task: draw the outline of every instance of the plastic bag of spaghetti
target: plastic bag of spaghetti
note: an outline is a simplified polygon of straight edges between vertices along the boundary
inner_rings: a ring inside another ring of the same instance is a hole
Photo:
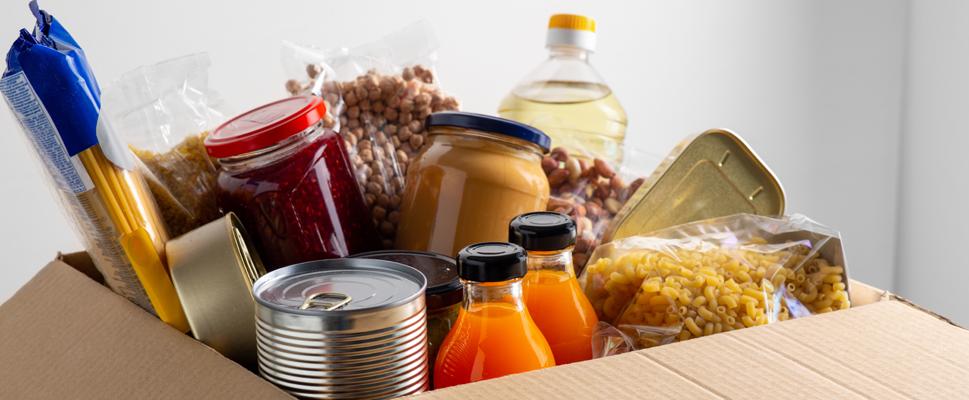
[[[162,319],[183,331],[187,328],[176,294],[162,262],[167,234],[141,173],[136,167],[133,158],[105,117],[101,88],[89,64],[84,50],[59,20],[32,1],[28,5],[37,22],[32,30],[22,29],[6,54],[6,67],[0,79],[0,93],[20,124],[25,137],[43,165],[50,184],[70,218],[87,252],[111,289],[148,311],[157,313]]]
[[[580,279],[586,294],[601,320],[611,324],[633,339],[635,348],[642,348],[832,311],[850,308],[848,285],[840,236],[837,232],[800,215],[776,218],[745,214],[739,214],[676,226],[642,236],[624,238],[598,247]]]
[[[123,140],[137,157],[151,192],[159,207],[171,237],[177,237],[219,217],[220,213],[216,201],[217,167],[207,154],[203,142],[208,131],[224,120],[223,114],[216,109],[221,102],[208,85],[208,69],[211,63],[207,54],[193,54],[138,68],[124,74],[104,94],[104,108],[108,118]]]
[[[426,22],[418,22],[376,41],[355,47],[322,50],[284,42],[283,61],[292,78],[285,83],[290,94],[312,93],[323,97],[327,104],[326,126],[340,133],[346,142],[359,184],[380,233],[385,248],[393,245],[399,219],[399,208],[409,162],[425,145],[427,132],[423,122],[430,113],[459,109],[458,101],[440,90],[434,71],[438,43],[432,30]]]

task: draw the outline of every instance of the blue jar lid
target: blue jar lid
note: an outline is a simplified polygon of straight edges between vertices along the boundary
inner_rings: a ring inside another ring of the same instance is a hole
[[[429,128],[437,126],[448,126],[471,129],[504,135],[524,140],[537,145],[545,152],[549,152],[551,139],[544,133],[535,127],[514,121],[498,117],[468,112],[449,112],[437,112],[428,116],[425,125]]]

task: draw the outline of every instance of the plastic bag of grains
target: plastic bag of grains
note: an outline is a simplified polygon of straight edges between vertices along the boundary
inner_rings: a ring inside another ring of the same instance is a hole
[[[216,202],[217,188],[217,167],[206,153],[203,142],[208,130],[215,128],[225,118],[217,109],[220,102],[217,96],[208,86],[208,69],[210,62],[208,55],[200,53],[181,57],[138,68],[122,75],[104,95],[104,107],[108,120],[135,154],[140,163],[150,190],[158,205],[171,237],[176,237],[217,218],[221,215]]]

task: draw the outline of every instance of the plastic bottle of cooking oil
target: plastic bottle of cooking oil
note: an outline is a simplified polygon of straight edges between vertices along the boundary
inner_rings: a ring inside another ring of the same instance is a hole
[[[582,157],[596,157],[617,163],[621,161],[623,144],[627,122],[626,113],[608,86],[589,62],[589,56],[595,49],[596,37],[594,20],[580,15],[556,14],[549,21],[546,45],[549,50],[549,57],[512,90],[502,102],[498,111],[500,116],[534,126],[542,130],[551,137],[553,146],[563,146],[575,155]]]

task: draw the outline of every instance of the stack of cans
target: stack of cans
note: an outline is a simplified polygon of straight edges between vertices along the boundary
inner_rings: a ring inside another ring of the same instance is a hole
[[[277,269],[255,282],[253,292],[256,303],[256,327],[259,372],[262,376],[296,397],[310,399],[372,399],[393,398],[421,392],[428,389],[426,311],[424,295],[427,279],[416,269],[391,261],[367,259],[338,259],[304,263]]]

